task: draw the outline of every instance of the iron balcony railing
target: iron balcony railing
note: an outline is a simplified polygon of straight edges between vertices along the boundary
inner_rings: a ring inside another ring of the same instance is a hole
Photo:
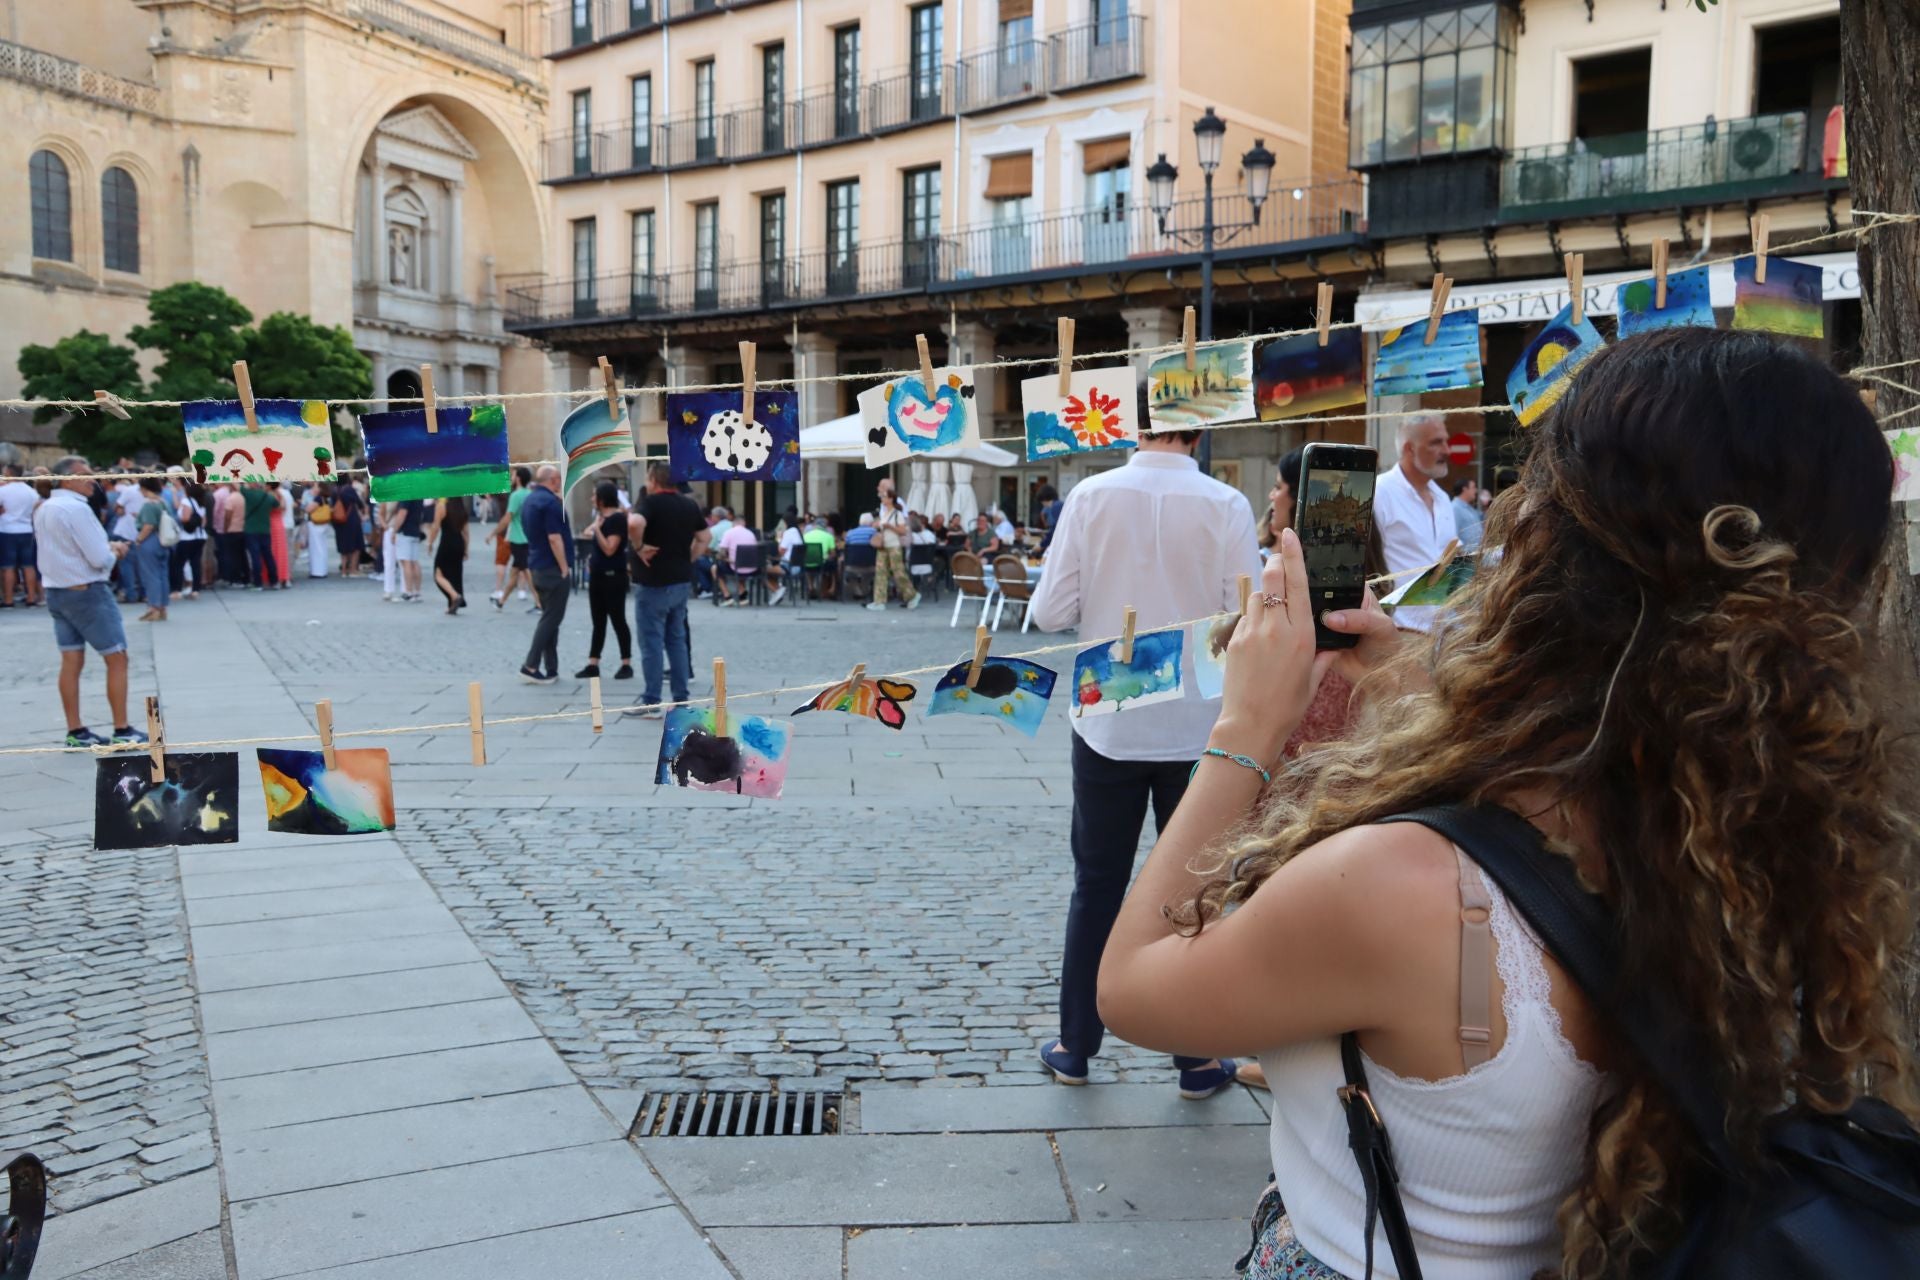
[[[1178,200],[1169,212],[1167,234],[1145,206],[1084,208],[1012,224],[966,227],[937,238],[901,238],[812,251],[770,260],[739,260],[667,273],[605,275],[583,280],[528,281],[506,289],[506,327],[522,331],[571,322],[661,319],[920,292],[935,288],[968,288],[1040,273],[1103,270],[1128,262],[1191,252],[1195,246],[1174,233],[1197,232],[1204,218],[1201,199]],[[1229,246],[1278,246],[1356,233],[1364,228],[1365,184],[1356,178],[1315,185],[1278,185],[1255,219],[1244,195],[1216,196],[1215,217],[1222,224],[1252,222]]]
[[[54,55],[8,41],[0,40],[0,75],[96,102],[157,115],[160,109],[160,90],[155,86],[124,79]]]
[[[570,129],[548,135],[541,140],[541,180],[551,183],[583,178],[649,171],[655,168],[655,130],[644,122],[637,128],[628,120],[597,125],[582,134]]]
[[[1047,93],[1045,45],[1043,41],[1030,39],[1003,44],[991,50],[963,58],[953,65],[956,109],[962,114],[970,114],[1043,97]]]
[[[810,90],[791,104],[796,145],[805,148],[832,145],[865,137],[866,97],[860,85]]]
[[[1791,184],[1820,178],[1820,155],[1810,140],[1806,113],[1793,112],[1727,120],[1518,149],[1501,162],[1501,217],[1506,218],[1573,215],[1714,200],[1749,198]]]
[[[1050,90],[1057,93],[1145,74],[1144,15],[1129,14],[1067,28],[1050,37]]]
[[[661,168],[678,168],[742,161],[784,152],[793,149],[790,104],[777,101],[770,104],[753,104],[735,107],[704,117],[693,112],[663,121],[656,127],[654,166]]]
[[[526,82],[544,86],[537,59],[527,53],[398,0],[348,0],[347,14],[376,28]]]
[[[879,135],[951,118],[953,114],[952,85],[948,67],[940,64],[928,64],[903,71],[887,73],[874,78],[866,86],[867,112],[866,133]]]

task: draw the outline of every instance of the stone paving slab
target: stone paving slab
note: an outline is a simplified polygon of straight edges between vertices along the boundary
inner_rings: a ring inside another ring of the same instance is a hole
[[[638,1145],[695,1219],[705,1227],[910,1224],[933,1222],[1065,1222],[1071,1215],[1047,1139],[1038,1134],[722,1139],[647,1139]]]
[[[380,939],[380,945],[372,948],[362,941],[328,943],[280,951],[244,953],[232,956],[195,955],[195,972],[201,994],[300,982],[394,972],[481,960],[483,955],[463,931],[436,921],[436,928],[428,933]]]
[[[407,1009],[208,1035],[207,1051],[210,1075],[218,1080],[408,1055],[536,1037],[540,1034],[517,1001],[497,991],[491,998],[426,1009]]]
[[[709,1231],[709,1238],[743,1280],[843,1280],[843,1230],[826,1227],[802,1227],[798,1228],[726,1228]]]
[[[326,1280],[482,1280],[544,1275],[564,1280],[732,1280],[727,1269],[691,1229],[679,1209],[669,1206],[560,1226],[539,1229],[328,1269],[319,1275]],[[788,1280],[803,1280],[789,1273]]]
[[[187,847],[177,851],[182,878],[189,881],[206,875],[236,872],[276,872],[301,868],[334,866],[351,862],[394,862],[390,835],[329,838],[324,844],[309,839],[288,847],[264,841],[257,843],[251,837],[242,845]],[[217,891],[208,896],[221,896]]]
[[[223,1144],[226,1194],[233,1199],[248,1199],[594,1143],[621,1136],[618,1127],[577,1087],[558,1087],[231,1134]]]
[[[278,894],[294,890],[329,890],[364,886],[419,882],[418,872],[402,859],[386,857],[349,861],[330,860],[304,865],[279,864],[263,870],[210,871],[183,875],[183,886],[203,905],[228,897]]]
[[[498,996],[500,980],[486,964],[477,962],[406,970],[397,972],[258,987],[203,995],[200,1002],[202,1027],[208,1034],[231,1031],[473,1001]]]
[[[863,1085],[858,1094],[858,1132],[862,1134],[1019,1131],[1243,1125],[1262,1124],[1268,1118],[1243,1088],[1233,1087],[1200,1102],[1183,1100],[1172,1084],[1116,1084],[1091,1087],[1046,1087],[1027,1089],[931,1089],[902,1085]]]
[[[73,1280],[230,1280],[224,1243],[219,1230],[209,1230],[79,1274]]]
[[[219,1226],[221,1214],[221,1194],[218,1174],[209,1169],[47,1220],[33,1274],[40,1280],[62,1280]]]
[[[400,878],[380,883],[310,888],[301,888],[212,897],[200,897],[198,883],[193,884],[188,911],[189,923],[197,927],[301,919],[377,910],[396,910],[412,907],[430,907],[438,905],[431,891],[421,880]],[[362,865],[379,866],[387,864],[372,863]]]
[[[380,1113],[401,1108],[571,1084],[576,1079],[544,1041],[522,1040],[215,1082],[213,1094],[223,1134],[341,1117]]]
[[[1252,1125],[1195,1129],[1151,1129],[1061,1132],[1055,1139],[1081,1221],[1246,1219],[1267,1182],[1271,1164],[1267,1127]]]
[[[863,1233],[847,1241],[846,1280],[895,1280],[906,1275],[916,1280],[978,1280],[982,1277],[1019,1276],[1024,1280],[1211,1280],[1232,1275],[1231,1264],[1247,1246],[1249,1229],[1245,1219],[1175,1223],[1089,1223],[934,1227],[909,1230],[881,1229]]]
[[[455,924],[437,903],[263,922],[206,926],[195,930],[195,956],[215,957],[243,955],[336,943],[358,943],[451,930]]]
[[[292,1194],[231,1202],[231,1223],[242,1280],[269,1280],[276,1277],[635,1212],[669,1203],[666,1195],[624,1142],[605,1143],[394,1176]],[[677,1228],[694,1238],[683,1218]]]

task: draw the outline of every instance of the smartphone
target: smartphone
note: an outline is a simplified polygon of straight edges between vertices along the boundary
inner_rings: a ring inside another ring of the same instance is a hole
[[[1293,527],[1302,544],[1318,649],[1353,647],[1359,637],[1326,629],[1321,617],[1330,610],[1358,609],[1363,605],[1366,579],[1365,558],[1373,527],[1373,500],[1378,458],[1378,451],[1372,447],[1315,442],[1304,447]]]

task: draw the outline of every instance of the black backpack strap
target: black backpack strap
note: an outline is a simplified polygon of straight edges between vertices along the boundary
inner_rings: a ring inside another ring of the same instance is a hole
[[[1381,1222],[1400,1280],[1421,1280],[1422,1275],[1398,1186],[1398,1178],[1387,1129],[1371,1098],[1356,1035],[1348,1032],[1341,1038],[1341,1056],[1346,1085],[1337,1092],[1347,1120],[1350,1146],[1359,1168],[1365,1199],[1365,1280],[1372,1280],[1375,1221]]]
[[[1380,822],[1414,822],[1447,838],[1483,868],[1577,983],[1632,1046],[1690,1122],[1699,1140],[1723,1171],[1735,1167],[1726,1139],[1724,1109],[1701,1065],[1712,1061],[1664,992],[1651,990],[1624,991],[1620,981],[1620,944],[1607,906],[1581,886],[1571,860],[1547,851],[1543,835],[1527,821],[1503,807],[1484,805],[1435,806],[1384,818]]]

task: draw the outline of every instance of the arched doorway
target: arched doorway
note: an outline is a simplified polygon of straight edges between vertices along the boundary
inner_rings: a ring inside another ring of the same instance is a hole
[[[420,399],[423,387],[419,374],[412,368],[399,368],[389,374],[386,380],[386,395],[391,399],[397,400]],[[403,408],[412,406],[396,406]]]

